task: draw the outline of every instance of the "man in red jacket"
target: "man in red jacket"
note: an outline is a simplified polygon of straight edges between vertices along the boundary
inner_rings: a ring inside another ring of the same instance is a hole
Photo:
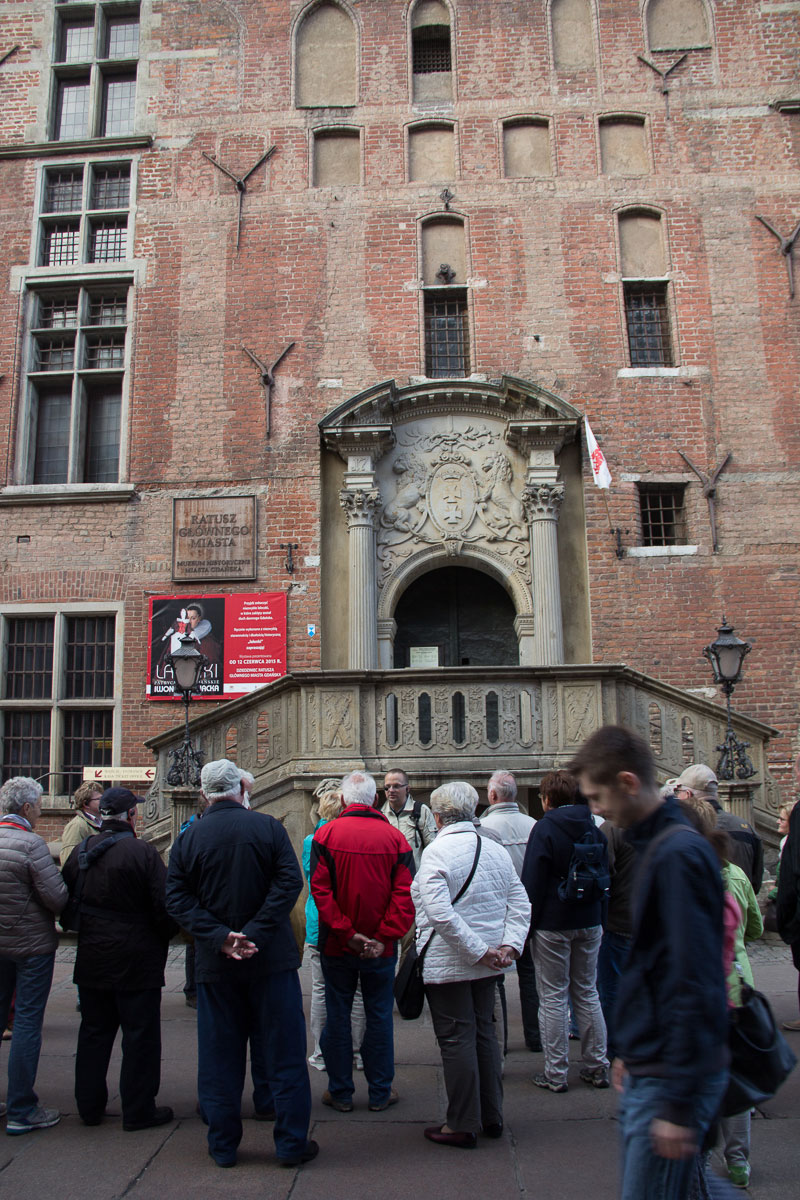
[[[353,1054],[350,1015],[354,993],[360,981],[366,1016],[366,1031],[361,1051],[368,1086],[370,1111],[382,1111],[398,1101],[392,1085],[394,1074],[392,1009],[397,941],[409,930],[415,916],[410,894],[413,857],[409,841],[373,806],[377,787],[372,776],[356,770],[341,782],[345,808],[338,818],[317,829],[311,849],[311,891],[319,912],[319,943],[325,986],[327,1018],[320,1042],[329,1078],[329,1090],[323,1094],[323,1103],[341,1112],[353,1111]]]

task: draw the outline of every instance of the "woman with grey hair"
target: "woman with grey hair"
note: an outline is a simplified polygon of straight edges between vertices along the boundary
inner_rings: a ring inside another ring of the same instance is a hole
[[[423,960],[423,981],[442,1058],[448,1104],[446,1124],[425,1128],[424,1136],[435,1143],[466,1149],[476,1148],[478,1132],[497,1139],[503,1132],[501,1056],[492,1021],[497,978],[523,951],[530,922],[530,904],[504,846],[479,836],[473,821],[479,796],[469,783],[458,781],[442,785],[431,794],[430,805],[439,832],[434,842],[424,849],[412,888],[417,920],[417,949]]]

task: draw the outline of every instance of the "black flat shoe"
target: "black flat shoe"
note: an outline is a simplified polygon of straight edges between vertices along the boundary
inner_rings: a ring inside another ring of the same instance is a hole
[[[498,1139],[502,1136],[504,1130],[504,1126],[502,1122],[485,1125],[484,1124],[482,1132],[487,1138]]]
[[[123,1129],[126,1131],[138,1131],[161,1126],[171,1122],[174,1118],[174,1113],[172,1108],[168,1106],[160,1106],[155,1108],[151,1117],[144,1120],[133,1122],[123,1122]]]
[[[447,1145],[464,1149],[473,1149],[477,1147],[477,1137],[476,1133],[460,1132],[444,1132],[441,1127],[429,1127],[424,1130],[425,1138],[437,1144]]]
[[[290,1157],[285,1158],[279,1157],[278,1161],[281,1166],[289,1168],[300,1166],[316,1158],[319,1152],[319,1147],[317,1142],[313,1140],[309,1140],[306,1144],[305,1148],[300,1154]]]

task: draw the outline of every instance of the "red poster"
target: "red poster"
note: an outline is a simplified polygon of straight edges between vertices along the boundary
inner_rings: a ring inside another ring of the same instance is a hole
[[[245,695],[286,673],[287,610],[286,593],[192,594],[155,596],[150,599],[147,698],[169,700],[175,698],[172,671],[166,657],[179,647],[181,637],[191,636],[208,661],[192,699],[232,699]]]

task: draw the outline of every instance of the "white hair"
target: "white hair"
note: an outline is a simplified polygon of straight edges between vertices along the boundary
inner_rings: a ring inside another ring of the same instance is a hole
[[[9,814],[21,812],[25,804],[35,805],[39,800],[43,792],[41,785],[31,777],[15,777],[6,781],[0,789],[0,806],[3,812]]]
[[[443,784],[430,794],[430,806],[433,813],[439,815],[444,825],[465,821],[472,821],[475,815],[478,801],[478,795],[474,787],[465,781],[454,781]]]
[[[236,764],[226,758],[207,763],[201,770],[201,788],[203,793],[209,801],[230,798],[238,800],[241,794],[241,774]]]
[[[353,771],[341,781],[341,789],[345,805],[360,804],[366,807],[372,807],[376,796],[377,789],[375,780],[370,774],[360,771]]]
[[[512,773],[504,770],[496,770],[489,779],[487,792],[496,791],[499,802],[512,802],[516,800],[517,792],[517,786],[515,778]]]

